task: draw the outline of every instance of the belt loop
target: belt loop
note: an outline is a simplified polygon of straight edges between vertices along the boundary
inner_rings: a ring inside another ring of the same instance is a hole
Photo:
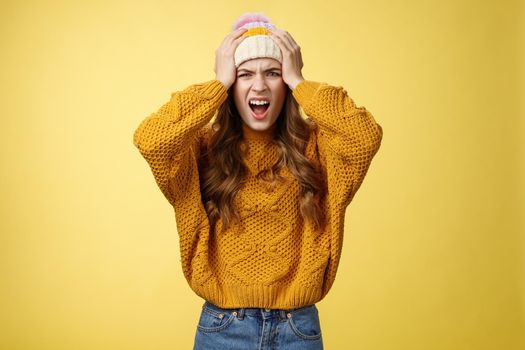
[[[238,316],[237,314],[238,319],[242,320],[244,319],[245,309],[246,308],[240,308],[238,312]]]
[[[282,309],[280,311],[279,309],[280,319],[282,320],[286,319],[286,310]]]

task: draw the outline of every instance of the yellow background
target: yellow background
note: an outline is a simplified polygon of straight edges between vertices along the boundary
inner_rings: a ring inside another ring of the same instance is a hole
[[[344,86],[356,103],[367,107],[385,130],[382,145],[361,188],[348,208],[342,262],[333,288],[319,306],[325,349],[380,350],[488,349],[510,350],[525,349],[524,167],[525,151],[524,3],[520,1],[264,1],[89,1],[2,1],[0,5],[1,121],[0,349],[48,349],[124,349],[191,349],[202,300],[192,292],[182,274],[176,228],[172,209],[157,188],[149,168],[132,143],[132,135],[140,121],[170,99],[171,92],[214,78],[214,52],[238,15],[246,11],[262,11],[279,27],[288,30],[302,48],[304,78]]]

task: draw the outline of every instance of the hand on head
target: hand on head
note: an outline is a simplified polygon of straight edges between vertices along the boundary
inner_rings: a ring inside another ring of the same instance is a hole
[[[238,28],[226,36],[219,47],[216,51],[216,57],[214,70],[216,74],[216,79],[222,82],[227,89],[236,81],[236,69],[234,58],[235,50],[239,44],[245,37],[241,36],[248,30],[245,28]]]
[[[273,29],[269,29],[270,37],[277,43],[281,50],[282,56],[282,77],[286,84],[293,90],[298,83],[304,80],[301,71],[303,64],[300,47],[291,36],[288,32],[277,28]]]
[[[241,16],[233,26],[238,27],[225,37],[219,48],[216,51],[216,58],[215,67],[216,79],[219,80],[228,88],[235,83],[237,66],[241,64],[245,61],[253,58],[266,57],[273,58],[279,61],[282,66],[282,79],[292,90],[304,79],[301,72],[303,65],[300,46],[295,41],[289,33],[274,26],[267,17],[261,14],[254,14],[248,13]],[[237,50],[242,41],[248,37],[247,41],[242,43],[241,47]],[[244,35],[248,29],[250,27],[250,32]]]

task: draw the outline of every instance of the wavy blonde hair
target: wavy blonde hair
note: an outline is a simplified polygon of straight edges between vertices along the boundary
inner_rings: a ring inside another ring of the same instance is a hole
[[[216,117],[211,126],[211,135],[203,156],[208,160],[201,179],[202,197],[208,217],[213,226],[220,216],[226,229],[234,221],[238,223],[240,219],[239,213],[234,206],[234,198],[238,194],[243,177],[247,171],[242,160],[241,144],[243,140],[242,129],[242,120],[238,112],[233,99],[233,93],[229,91],[228,98],[220,107]],[[271,189],[275,188],[284,178],[277,173],[285,165],[298,181],[301,189],[299,199],[300,214],[317,229],[323,229],[325,220],[319,203],[326,190],[322,169],[308,160],[304,153],[310,134],[317,125],[312,121],[303,119],[299,111],[299,106],[288,87],[282,110],[276,121],[276,129],[272,142],[278,146],[278,159],[274,164],[257,175],[257,179]]]

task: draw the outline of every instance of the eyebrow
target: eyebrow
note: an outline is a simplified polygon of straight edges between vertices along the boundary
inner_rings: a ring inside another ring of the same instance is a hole
[[[274,71],[274,70],[278,71],[282,70],[279,68],[274,67],[264,70],[264,72]],[[253,73],[254,72],[250,70],[245,68],[242,68],[237,71],[239,72],[244,71]]]

